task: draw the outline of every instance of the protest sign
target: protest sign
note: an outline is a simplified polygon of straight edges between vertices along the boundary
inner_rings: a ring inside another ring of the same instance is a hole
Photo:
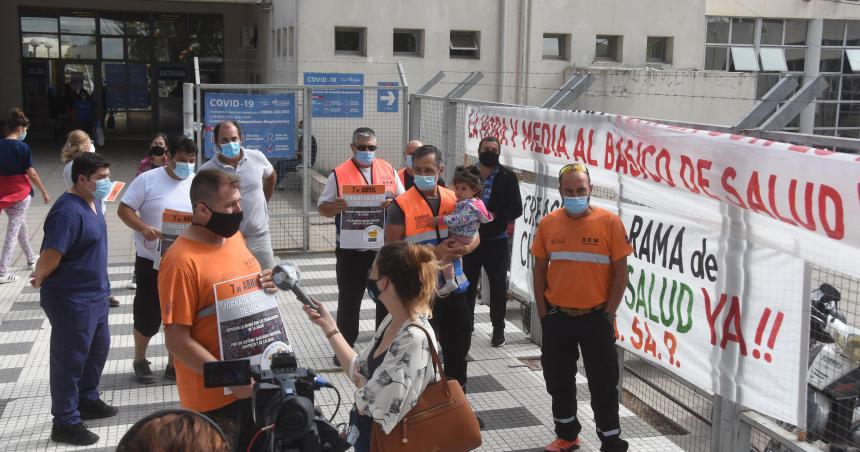
[[[155,260],[153,266],[155,270],[159,270],[161,260],[168,249],[192,222],[192,213],[178,211],[171,209],[165,209],[162,214],[162,237],[159,241]]]
[[[120,181],[115,181],[111,183],[111,188],[108,195],[104,198],[106,202],[111,202],[115,201],[126,184]]]
[[[218,334],[222,360],[250,359],[251,365],[261,365],[261,358],[266,350],[273,344],[277,344],[282,350],[291,351],[284,324],[278,309],[276,296],[267,293],[260,287],[258,274],[252,274],[219,283],[214,286],[216,303],[215,303],[218,326]]]
[[[377,249],[382,247],[384,243],[384,234],[385,212],[381,205],[385,202],[385,185],[344,185],[342,191],[342,196],[347,204],[347,208],[340,215],[340,247],[346,249]]]

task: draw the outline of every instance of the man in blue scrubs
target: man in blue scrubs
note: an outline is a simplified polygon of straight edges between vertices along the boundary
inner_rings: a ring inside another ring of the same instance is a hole
[[[31,285],[40,289],[40,303],[52,326],[50,342],[50,382],[53,422],[51,437],[53,441],[79,445],[90,445],[99,441],[99,436],[88,430],[82,420],[105,418],[117,415],[118,409],[107,404],[99,398],[98,384],[108,355],[110,340],[108,325],[108,310],[109,284],[107,272],[107,226],[100,202],[110,191],[110,161],[97,153],[86,153],[74,160],[72,167],[73,186],[57,199],[49,212],[44,225],[44,236],[40,258],[32,275]]]

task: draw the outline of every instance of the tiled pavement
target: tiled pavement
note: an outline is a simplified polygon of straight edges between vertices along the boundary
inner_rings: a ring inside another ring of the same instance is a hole
[[[146,386],[134,383],[132,367],[131,305],[133,294],[127,287],[132,272],[133,250],[129,232],[116,217],[113,205],[108,214],[110,241],[110,277],[114,293],[123,303],[110,311],[111,350],[100,385],[105,400],[120,407],[120,415],[88,423],[101,437],[101,441],[90,448],[68,448],[51,443],[48,438],[51,424],[48,378],[48,355],[50,327],[38,304],[38,292],[24,285],[27,273],[21,266],[24,259],[16,254],[15,273],[22,277],[18,282],[0,286],[0,450],[112,450],[119,439],[136,420],[155,410],[179,405],[174,385],[162,378],[166,357],[161,333],[151,341],[149,356],[158,377],[156,384]],[[519,358],[540,356],[539,350],[515,324],[507,324],[507,345],[498,349],[489,346],[491,328],[487,306],[478,306],[475,333],[470,354],[468,398],[485,422],[482,451],[540,450],[553,437],[550,405],[541,373],[529,369]],[[331,366],[331,352],[323,335],[306,318],[292,294],[279,294],[281,309],[287,324],[287,331],[301,365],[317,369],[338,386],[348,403],[352,391],[350,382]],[[309,293],[326,303],[330,310],[336,310],[336,289],[333,254],[282,255],[302,268],[303,284]],[[680,450],[674,444],[622,406],[622,434],[631,443],[631,450],[654,451]],[[596,437],[585,377],[578,374],[579,417],[584,426],[582,435],[584,451],[598,450],[599,442]],[[36,154],[36,165],[52,194],[60,194],[59,167],[52,152],[43,156]],[[373,303],[365,298],[362,307],[359,347],[363,347],[373,334]],[[41,242],[41,225],[48,207],[34,205],[28,215],[33,246],[37,248]],[[117,179],[129,181],[136,166],[133,158],[114,158],[112,171]],[[324,391],[317,395],[317,402],[326,416],[330,416],[337,403],[333,393]],[[347,421],[348,406],[341,406],[334,423]],[[5,230],[5,220],[1,220],[0,231]]]

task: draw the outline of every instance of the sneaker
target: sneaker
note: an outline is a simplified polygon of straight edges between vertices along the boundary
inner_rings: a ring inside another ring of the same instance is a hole
[[[455,280],[451,279],[452,280],[446,280],[446,283],[441,287],[437,289],[437,295],[440,297],[445,297],[458,288],[458,286]]]
[[[135,289],[137,288],[136,279],[136,274],[133,273],[132,278],[128,286],[129,289]]]
[[[93,402],[83,403],[79,403],[78,409],[80,413],[80,417],[82,420],[101,419],[115,416],[119,412],[118,408],[107,404],[101,398]]]
[[[176,380],[176,373],[175,366],[171,365],[167,365],[165,368],[164,375],[166,379],[174,381]]]
[[[601,439],[601,443],[600,452],[626,452],[629,447],[628,442],[622,439],[617,435],[616,435]]]
[[[113,296],[109,296],[109,305],[111,308],[120,306],[120,301],[116,298]]]
[[[572,451],[578,449],[581,445],[579,438],[578,437],[572,441],[568,441],[561,438],[557,438],[552,442],[546,446],[545,445],[544,451],[549,452],[567,452]]]
[[[35,255],[32,261],[28,261],[27,264],[27,269],[32,270],[36,269],[35,268],[36,262],[38,260],[39,256],[40,255]]]
[[[492,347],[500,347],[506,344],[504,330],[500,329],[494,329],[492,336],[491,343]]]
[[[5,284],[14,282],[18,280],[18,278],[16,275],[9,273],[5,273],[7,274],[0,274],[0,284]]]
[[[94,444],[99,441],[99,436],[88,430],[86,425],[82,423],[67,425],[53,425],[50,437],[52,441],[81,446],[86,446]]]
[[[144,359],[134,361],[133,366],[134,371],[136,380],[140,383],[145,384],[151,384],[155,382],[155,377],[153,373],[150,368],[150,361]]]

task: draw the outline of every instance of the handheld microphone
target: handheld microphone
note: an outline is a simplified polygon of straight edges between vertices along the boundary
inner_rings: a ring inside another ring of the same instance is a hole
[[[298,268],[292,264],[284,261],[278,264],[273,268],[272,275],[273,281],[278,288],[285,291],[291,291],[300,302],[319,312],[319,308],[316,302],[310,298],[299,284],[300,276]]]

